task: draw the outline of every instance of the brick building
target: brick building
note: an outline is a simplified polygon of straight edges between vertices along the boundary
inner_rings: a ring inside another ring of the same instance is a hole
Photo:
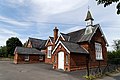
[[[44,62],[45,58],[44,59],[45,54],[38,50],[34,48],[28,48],[20,47],[16,47],[15,51],[14,52],[14,62],[15,64],[24,63],[33,63]]]
[[[54,33],[54,37],[49,37],[49,38],[46,43],[46,51],[45,62],[48,63],[53,64],[53,69],[61,69],[65,71],[69,71],[73,70],[82,69],[86,68],[86,64],[89,62],[90,67],[95,67],[99,65],[100,64],[102,66],[106,65],[107,61],[107,49],[106,47],[108,44],[104,35],[99,24],[94,25],[93,23],[94,19],[93,19],[91,14],[89,10],[87,13],[87,16],[85,20],[86,22],[86,27],[82,29],[72,32],[66,34],[62,33],[61,32],[59,37],[58,35],[58,31],[59,31],[56,26],[54,30],[53,29]],[[87,63],[86,60],[87,60],[88,60]]]
[[[45,46],[46,40],[38,39],[34,38],[30,38],[29,36],[29,38],[25,46],[26,47],[16,47],[15,51],[14,52],[14,62],[15,64],[22,63],[35,63],[44,62],[45,61],[45,57],[46,49],[45,51],[46,47]]]

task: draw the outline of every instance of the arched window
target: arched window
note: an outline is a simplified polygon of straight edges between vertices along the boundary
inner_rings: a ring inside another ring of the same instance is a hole
[[[57,61],[57,55],[55,55],[54,58],[54,63],[58,62]]]
[[[66,54],[66,64],[68,64],[68,54]]]
[[[47,58],[51,58],[51,56],[52,46],[48,46],[47,57]]]

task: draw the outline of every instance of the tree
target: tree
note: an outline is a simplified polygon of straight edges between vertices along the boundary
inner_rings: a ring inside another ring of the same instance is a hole
[[[116,51],[119,50],[120,50],[120,40],[113,40],[114,43],[113,46]]]
[[[6,46],[1,46],[0,49],[0,56],[3,57],[8,57],[6,56],[7,54],[7,50]]]
[[[13,56],[14,50],[17,46],[22,46],[22,42],[16,37],[13,37],[9,38],[6,42],[6,44],[8,55]]]
[[[116,3],[117,4],[116,9],[117,7],[117,14],[120,14],[120,4],[119,0],[96,0],[97,2],[97,4],[104,4],[104,8],[105,7],[112,4],[112,3]]]

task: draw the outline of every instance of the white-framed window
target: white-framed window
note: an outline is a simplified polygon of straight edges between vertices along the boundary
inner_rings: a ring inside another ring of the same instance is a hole
[[[52,46],[48,46],[48,50],[47,53],[48,51],[47,58],[51,58],[51,56]]]
[[[25,55],[24,58],[25,61],[29,61],[29,55]]]
[[[39,60],[43,60],[43,56],[40,55],[39,58]]]
[[[68,64],[68,54],[66,54],[66,64]]]
[[[58,62],[57,61],[57,55],[55,55],[54,58],[54,63]]]
[[[95,43],[95,50],[96,56],[96,60],[103,60],[102,49],[102,45],[99,43]]]

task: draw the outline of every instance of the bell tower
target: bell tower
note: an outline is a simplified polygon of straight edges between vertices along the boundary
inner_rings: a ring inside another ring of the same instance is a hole
[[[91,14],[89,10],[88,9],[87,15],[85,20],[86,22],[86,27],[85,34],[89,34],[92,33],[93,23],[94,19],[93,19]]]

